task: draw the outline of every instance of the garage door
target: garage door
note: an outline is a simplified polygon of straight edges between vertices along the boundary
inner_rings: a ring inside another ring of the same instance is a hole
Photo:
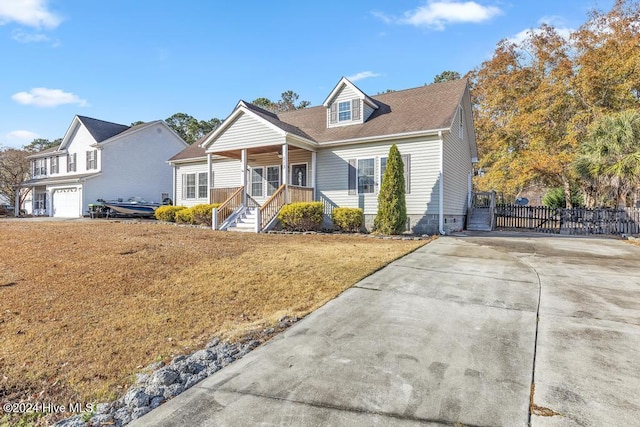
[[[80,206],[80,193],[77,188],[73,188],[56,189],[53,193],[52,204],[53,217],[81,217]]]

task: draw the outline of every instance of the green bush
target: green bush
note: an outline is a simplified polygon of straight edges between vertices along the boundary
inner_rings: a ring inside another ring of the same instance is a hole
[[[156,219],[161,221],[176,222],[176,213],[181,210],[186,209],[186,206],[174,206],[168,205],[166,206],[161,206],[156,209],[154,214]]]
[[[344,208],[337,208],[333,209],[331,216],[333,224],[340,230],[350,232],[358,232],[361,228],[363,224],[363,210],[359,208]]]
[[[557,187],[551,189],[546,192],[542,199],[542,204],[547,207],[554,208],[565,208],[566,204],[566,198],[564,190],[562,187]],[[583,206],[584,202],[582,195],[577,188],[571,188],[572,206],[577,207]]]
[[[278,219],[285,230],[294,231],[305,231],[316,230],[320,228],[323,222],[323,206],[322,202],[299,202],[286,205],[282,208],[278,216]]]
[[[194,219],[193,212],[191,208],[185,208],[187,209],[182,209],[177,211],[175,214],[175,221],[176,223],[185,224],[194,224]]]
[[[189,208],[192,212],[193,217],[193,221],[195,224],[211,226],[212,224],[212,212],[213,208],[216,208],[221,204],[217,203],[215,204],[200,204]]]
[[[394,143],[390,149],[383,179],[378,198],[378,211],[374,221],[374,227],[377,232],[384,234],[401,234],[405,229],[406,221],[407,217],[406,212],[404,169],[401,155],[396,145]]]

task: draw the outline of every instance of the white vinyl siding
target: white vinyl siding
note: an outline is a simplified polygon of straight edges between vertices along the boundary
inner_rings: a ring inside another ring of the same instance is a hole
[[[365,214],[369,215],[377,213],[377,200],[379,184],[379,173],[376,173],[376,192],[368,194],[349,194],[348,183],[349,161],[355,159],[376,158],[376,164],[379,168],[379,159],[388,155],[392,142],[383,142],[379,143],[361,144],[344,147],[329,148],[318,150],[317,194],[327,207],[358,207],[363,208]],[[411,192],[406,195],[407,213],[411,215],[438,214],[439,141],[435,135],[432,139],[423,139],[415,138],[396,142],[401,155],[410,155],[410,170]]]
[[[467,210],[468,196],[468,189],[469,175],[472,171],[471,156],[469,144],[466,138],[460,139],[456,129],[455,133],[446,133],[444,136],[443,151],[444,171],[444,215],[465,215]]]
[[[284,134],[279,132],[268,125],[260,119],[248,114],[242,114],[226,130],[219,138],[214,141],[210,148],[217,151],[235,150],[241,148],[261,147],[271,145],[282,145],[285,141]]]
[[[175,184],[176,192],[174,204],[189,207],[194,205],[208,202],[208,193],[205,191],[204,197],[198,197],[201,195],[198,188],[199,180],[199,176],[203,175],[205,181],[207,178],[207,166],[206,161],[198,164],[191,164],[181,165],[176,167],[176,182]],[[187,175],[191,175],[195,181],[194,192],[193,197],[187,198],[186,190],[187,184]]]
[[[363,122],[366,122],[371,115],[375,111],[373,107],[369,106],[367,103],[363,102],[363,107],[364,105],[363,112]]]
[[[327,109],[327,123],[328,127],[333,127],[349,125],[363,123],[362,104],[361,94],[349,86],[344,86],[334,98],[331,105]],[[344,114],[348,110],[349,114],[347,119],[347,114],[340,116],[341,110],[340,105],[344,106],[342,111]],[[332,110],[335,115],[332,118]]]
[[[224,188],[239,187],[241,184],[241,161],[236,159],[214,159],[212,162],[212,171],[213,175],[212,184],[212,188]]]

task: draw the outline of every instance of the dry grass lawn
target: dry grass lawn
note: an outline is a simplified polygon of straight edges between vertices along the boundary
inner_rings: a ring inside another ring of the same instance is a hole
[[[98,221],[88,222],[28,222],[8,220],[0,223],[0,343],[0,402],[16,402],[29,397],[51,402],[97,402],[116,397],[131,382],[134,373],[149,363],[191,351],[217,335],[235,339],[252,330],[274,324],[283,315],[303,316],[327,302],[365,276],[426,242],[370,239],[354,236],[276,235],[239,234],[157,224]]]

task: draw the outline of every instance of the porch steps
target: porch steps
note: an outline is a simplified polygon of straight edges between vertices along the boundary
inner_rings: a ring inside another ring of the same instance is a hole
[[[491,213],[489,208],[473,208],[469,219],[467,225],[467,230],[472,231],[491,231],[492,229],[491,225],[492,221]]]
[[[240,232],[255,232],[256,228],[257,215],[256,208],[246,208],[242,214],[238,216],[234,222],[227,227],[227,231]]]

